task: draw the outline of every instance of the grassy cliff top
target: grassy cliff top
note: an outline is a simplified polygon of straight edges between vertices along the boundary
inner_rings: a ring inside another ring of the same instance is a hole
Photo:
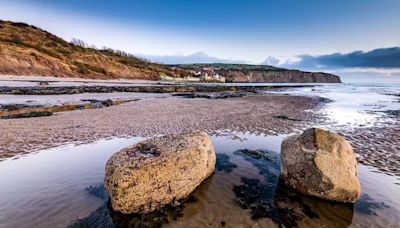
[[[182,77],[186,75],[186,71],[179,69],[171,69],[165,65],[153,63],[124,52],[106,48],[98,49],[90,46],[79,40],[75,40],[68,42],[48,32],[34,26],[26,24],[0,20],[0,73],[4,74],[23,75],[34,75],[91,78],[109,79],[116,78],[143,79],[155,80],[159,79],[161,75],[166,75],[174,77]]]

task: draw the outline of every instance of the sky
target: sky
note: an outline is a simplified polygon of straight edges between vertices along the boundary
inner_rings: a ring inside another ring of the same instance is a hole
[[[224,0],[115,0],[111,1],[93,0],[82,1],[78,0],[1,0],[0,19],[25,22],[42,28],[69,41],[73,38],[78,38],[100,48],[104,46],[122,50],[159,62],[170,63],[207,62],[223,62],[259,64],[268,64],[312,71],[319,70],[344,73],[349,75],[364,74],[374,74],[396,79],[400,77],[399,49],[394,47],[400,47],[400,0],[337,0],[333,1],[313,0]],[[372,56],[378,54],[379,58]]]

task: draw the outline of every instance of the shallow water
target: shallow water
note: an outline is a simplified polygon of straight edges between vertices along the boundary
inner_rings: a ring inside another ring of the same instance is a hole
[[[374,169],[359,165],[359,175],[363,191],[362,196],[353,207],[345,204],[335,204],[295,194],[283,187],[279,181],[279,159],[280,143],[285,136],[260,136],[249,134],[238,134],[239,137],[219,136],[211,138],[218,157],[217,168],[214,174],[201,185],[193,194],[194,202],[188,202],[164,215],[169,222],[165,227],[219,227],[223,225],[227,227],[244,227],[255,226],[261,227],[283,225],[290,226],[297,225],[302,227],[317,226],[338,227],[349,226],[398,227],[400,223],[400,189],[399,180],[393,177],[378,173]],[[119,226],[130,224],[155,224],[133,216],[122,216],[109,210],[107,199],[101,186],[106,161],[113,153],[130,144],[137,142],[142,138],[101,140],[92,144],[60,147],[44,151],[14,160],[10,159],[0,163],[0,227],[63,227],[70,225],[77,227],[85,225],[90,227]],[[243,149],[263,149],[268,159],[258,159],[252,158],[239,151]]]
[[[89,99],[105,100],[109,99],[114,100],[127,100],[144,99],[165,97],[165,94],[141,93],[129,93],[117,92],[115,93],[88,93],[74,94],[52,95],[16,95],[0,94],[0,105],[11,104],[15,104],[38,105],[47,106],[76,103],[83,103],[82,100],[91,100]]]
[[[378,122],[388,120],[384,118],[387,114],[387,111],[400,110],[400,99],[399,95],[400,91],[400,85],[396,84],[342,84],[323,84],[313,87],[289,88],[278,91],[267,91],[267,93],[272,93],[296,95],[317,96],[329,99],[329,100],[334,101],[327,104],[322,111],[329,119],[333,125],[347,127],[365,127],[372,126]]]

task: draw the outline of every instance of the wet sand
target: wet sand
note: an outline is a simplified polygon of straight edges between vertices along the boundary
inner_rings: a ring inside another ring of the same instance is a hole
[[[392,126],[383,126],[360,129],[342,133],[351,143],[358,156],[357,159],[360,163],[368,166],[372,166],[378,169],[378,171],[386,174],[400,177],[400,132],[399,121]],[[400,178],[399,183],[400,185]]]
[[[191,99],[171,97],[140,100],[101,109],[75,111],[60,113],[47,117],[4,120],[0,121],[0,128],[3,132],[0,136],[0,157],[4,159],[66,144],[79,144],[93,142],[100,139],[116,137],[149,136],[164,134],[184,132],[195,130],[203,130],[215,135],[232,132],[250,132],[258,134],[291,134],[311,125],[316,118],[315,111],[324,104],[321,99],[314,97],[267,95],[251,95],[245,97],[216,100],[206,99]],[[285,116],[302,121],[294,121],[280,118],[276,116]]]
[[[236,133],[250,132],[256,134],[274,135],[298,133],[307,127],[320,126],[326,129],[335,131],[344,136],[350,141],[355,150],[359,163],[375,167],[381,172],[391,175],[400,176],[400,132],[398,128],[400,121],[399,116],[383,116],[370,127],[360,127],[336,125],[325,115],[324,110],[329,100],[312,96],[301,96],[270,94],[247,94],[247,96],[224,99],[191,99],[173,96],[169,94],[135,93],[112,93],[110,94],[82,94],[60,95],[30,96],[4,95],[0,96],[14,102],[25,102],[29,100],[33,104],[39,104],[43,105],[75,101],[92,97],[107,98],[135,98],[135,100],[124,104],[101,109],[85,110],[57,113],[52,116],[35,118],[0,120],[1,133],[0,138],[0,161],[9,158],[15,158],[41,150],[68,144],[83,144],[93,142],[100,139],[118,137],[145,137],[164,134],[186,132],[196,130],[204,130],[213,135],[228,135],[235,137]]]
[[[274,227],[280,225],[290,226],[296,224],[300,227],[339,227],[352,226],[391,227],[399,224],[398,190],[400,183],[400,132],[397,127],[400,120],[398,116],[382,116],[370,126],[334,124],[325,109],[334,102],[315,96],[305,96],[277,94],[247,94],[247,96],[224,99],[214,99],[174,97],[170,94],[104,93],[48,96],[28,96],[2,95],[16,102],[53,105],[64,102],[75,102],[83,98],[139,98],[134,101],[104,108],[61,112],[48,117],[0,120],[0,159],[7,160],[0,163],[2,188],[0,192],[3,197],[0,208],[7,213],[0,213],[0,220],[8,221],[0,227],[14,227],[18,226],[63,227],[69,224],[74,227],[101,225],[123,224],[141,222],[131,217],[121,217],[111,212],[106,204],[107,198],[98,192],[104,175],[104,164],[112,153],[145,137],[163,134],[176,133],[201,129],[211,134],[215,148],[220,157],[228,156],[228,161],[220,160],[213,176],[195,191],[196,202],[185,205],[177,220],[171,219],[167,227],[263,227]],[[294,197],[286,195],[285,189],[280,189],[276,178],[279,173],[279,154],[281,140],[289,135],[299,133],[302,129],[318,126],[335,131],[345,136],[354,148],[360,163],[359,173],[363,194],[353,207],[325,202],[306,197]],[[256,206],[268,201],[266,214],[256,220],[252,217],[261,211],[253,211],[253,206],[243,210],[242,203],[249,199],[241,198],[234,189],[247,192],[246,196],[257,194]],[[262,149],[273,152],[277,158],[271,163],[263,163],[235,152],[241,149]],[[37,152],[39,153],[18,160],[18,158]]]
[[[315,198],[297,195],[280,185],[278,179],[280,162],[279,155],[281,141],[287,135],[271,136],[259,136],[251,134],[238,134],[239,138],[233,139],[223,136],[211,137],[217,156],[217,164],[214,174],[195,190],[193,194],[195,200],[185,203],[169,213],[168,224],[162,223],[163,227],[219,227],[223,224],[227,227],[278,227],[284,225],[288,227],[330,227],[395,227],[399,225],[400,206],[397,200],[399,196],[398,186],[393,183],[394,177],[374,172],[374,168],[369,168],[363,165],[359,166],[359,175],[363,191],[362,196],[353,207],[350,205],[323,201]],[[123,215],[113,212],[107,203],[108,198],[101,183],[104,177],[104,166],[109,157],[116,151],[142,139],[138,138],[122,139],[115,138],[110,140],[100,140],[94,143],[76,146],[72,145],[54,148],[16,160],[8,160],[0,163],[0,179],[3,188],[0,188],[0,195],[5,196],[0,199],[0,221],[0,227],[67,227],[126,227],[140,227],[144,224],[157,228],[158,220],[146,219],[132,215]],[[243,149],[255,150],[260,149],[268,154],[268,159],[256,159],[241,153]],[[256,201],[237,194],[237,188],[246,193],[244,196],[256,196]],[[246,209],[242,207],[242,203],[252,205]],[[258,209],[257,205],[268,205]]]

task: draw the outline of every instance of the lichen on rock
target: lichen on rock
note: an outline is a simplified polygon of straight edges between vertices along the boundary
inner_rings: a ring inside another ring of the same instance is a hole
[[[300,135],[291,136],[284,140],[282,144],[281,159],[282,166],[281,171],[282,176],[288,186],[304,194],[313,196],[328,200],[343,202],[354,203],[360,195],[361,189],[357,174],[357,162],[351,145],[342,137],[335,133],[316,128],[312,128],[305,131]]]
[[[124,149],[112,156],[107,163],[104,184],[110,198],[112,208],[116,211],[127,214],[132,213],[147,213],[169,204],[173,204],[188,196],[207,178],[212,174],[215,168],[216,156],[210,140],[206,132],[196,132],[186,134],[162,136],[148,139]]]

